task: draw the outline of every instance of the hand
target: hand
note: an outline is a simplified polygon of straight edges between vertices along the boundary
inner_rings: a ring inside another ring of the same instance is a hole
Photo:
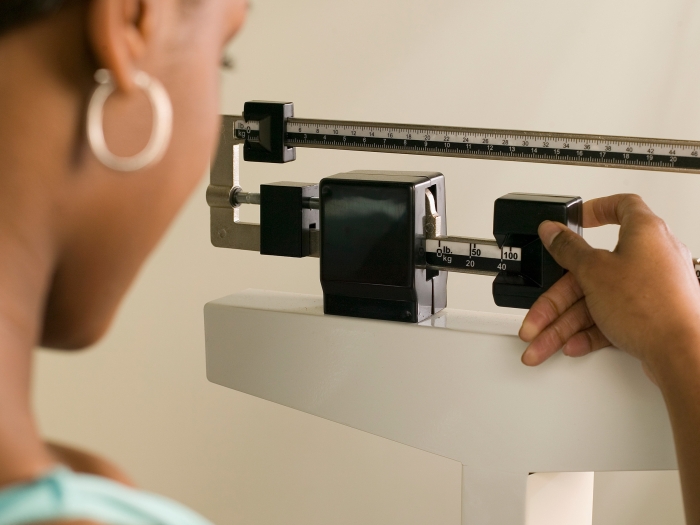
[[[593,248],[563,224],[547,221],[539,226],[540,238],[555,260],[569,272],[538,299],[525,317],[519,335],[522,340],[530,343],[522,357],[523,364],[534,366],[542,363],[560,349],[568,356],[582,356],[611,344],[640,359],[648,372],[652,364],[676,343],[682,345],[700,340],[700,289],[689,251],[670,231],[664,222],[651,211],[639,196],[622,194],[591,200],[583,204],[583,227],[595,227],[608,224],[620,224],[618,244],[613,252]]]

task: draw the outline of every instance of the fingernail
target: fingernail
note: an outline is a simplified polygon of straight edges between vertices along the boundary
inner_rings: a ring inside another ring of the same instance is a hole
[[[549,247],[557,236],[567,227],[561,223],[550,221],[545,221],[540,224],[538,229],[538,233],[545,247]]]
[[[526,342],[532,341],[537,334],[536,328],[533,322],[530,321],[526,318],[523,322],[519,331],[518,335],[520,339]]]
[[[534,366],[536,363],[536,355],[535,351],[528,347],[523,354],[521,358],[522,363],[528,366]]]

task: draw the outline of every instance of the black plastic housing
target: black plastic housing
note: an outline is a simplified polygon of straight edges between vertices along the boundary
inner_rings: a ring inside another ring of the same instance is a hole
[[[309,230],[317,228],[319,221],[319,214],[317,210],[303,208],[305,199],[319,196],[319,184],[294,182],[278,182],[260,186],[260,253],[266,255],[273,255],[298,258],[308,256],[310,252],[310,235]]]
[[[537,231],[540,224],[546,220],[561,222],[578,234],[582,234],[582,201],[581,197],[515,193],[511,193],[496,200],[494,207],[494,222],[493,233],[499,246],[521,247],[522,251],[522,265],[520,274],[501,272],[494,281],[492,289],[495,303],[499,306],[518,308],[530,308],[536,299],[567,272],[555,262],[540,240]]]
[[[415,268],[425,262],[423,243],[423,221],[425,214],[425,191],[429,187],[435,196],[438,213],[443,217],[441,234],[446,236],[444,176],[434,172],[353,171],[326,178],[320,182],[321,268],[321,282],[324,293],[324,312],[329,314],[407,322],[419,322],[445,307],[447,299],[446,291],[447,273]]]
[[[273,163],[284,163],[295,160],[296,156],[295,148],[285,146],[284,141],[286,130],[286,120],[294,116],[293,102],[273,102],[251,101],[245,103],[243,115],[245,121],[259,121],[259,142],[253,142],[245,141],[243,150],[245,161]]]

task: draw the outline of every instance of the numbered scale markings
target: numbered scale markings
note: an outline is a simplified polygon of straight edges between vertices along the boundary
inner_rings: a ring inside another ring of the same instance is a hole
[[[700,173],[700,142],[607,136],[449,127],[302,119],[287,119],[285,141],[286,146],[370,151],[493,159],[653,170]],[[234,117],[234,137],[241,141],[259,142],[259,121],[245,121],[242,117]]]
[[[432,269],[491,275],[495,275],[503,271],[520,273],[522,261],[522,250],[518,248],[505,246],[500,248],[494,240],[473,239],[458,237],[445,237],[436,239],[425,239],[425,250],[426,266]],[[700,281],[700,259],[693,259],[696,276]]]
[[[522,253],[520,248],[508,247],[499,248],[495,241],[487,240],[446,237],[438,239],[426,239],[425,248],[426,265],[431,268],[443,270],[494,275],[502,271],[519,273],[521,269],[521,259]]]

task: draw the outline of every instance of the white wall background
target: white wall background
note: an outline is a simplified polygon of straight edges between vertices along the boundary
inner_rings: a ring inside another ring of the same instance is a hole
[[[211,248],[204,181],[142,273],[108,337],[92,351],[76,355],[38,354],[36,381],[36,405],[45,435],[98,450],[121,462],[144,487],[181,499],[220,524],[460,523],[460,466],[453,462],[209,384],[205,379],[202,307],[206,301],[249,287],[320,294],[317,260],[290,260]],[[692,0],[590,0],[586,2],[540,1],[355,0],[351,2],[311,0],[255,0],[246,28],[230,48],[237,69],[222,76],[222,112],[239,115],[246,99],[293,100],[298,117],[311,117],[700,139],[700,4]],[[490,237],[493,200],[511,191],[575,194],[588,198],[619,192],[639,192],[696,254],[700,254],[700,176],[366,153],[298,150],[296,162],[286,165],[242,164],[243,188],[255,192],[260,183],[281,180],[317,181],[327,175],[360,168],[436,170],[447,174],[449,232],[459,235]],[[683,520],[676,472],[647,474],[597,474],[594,525],[682,524]],[[451,307],[496,311],[490,296],[490,278],[451,274],[448,299]],[[612,248],[617,234],[613,227],[585,233],[591,244]],[[257,210],[246,208],[243,219],[256,219]]]

